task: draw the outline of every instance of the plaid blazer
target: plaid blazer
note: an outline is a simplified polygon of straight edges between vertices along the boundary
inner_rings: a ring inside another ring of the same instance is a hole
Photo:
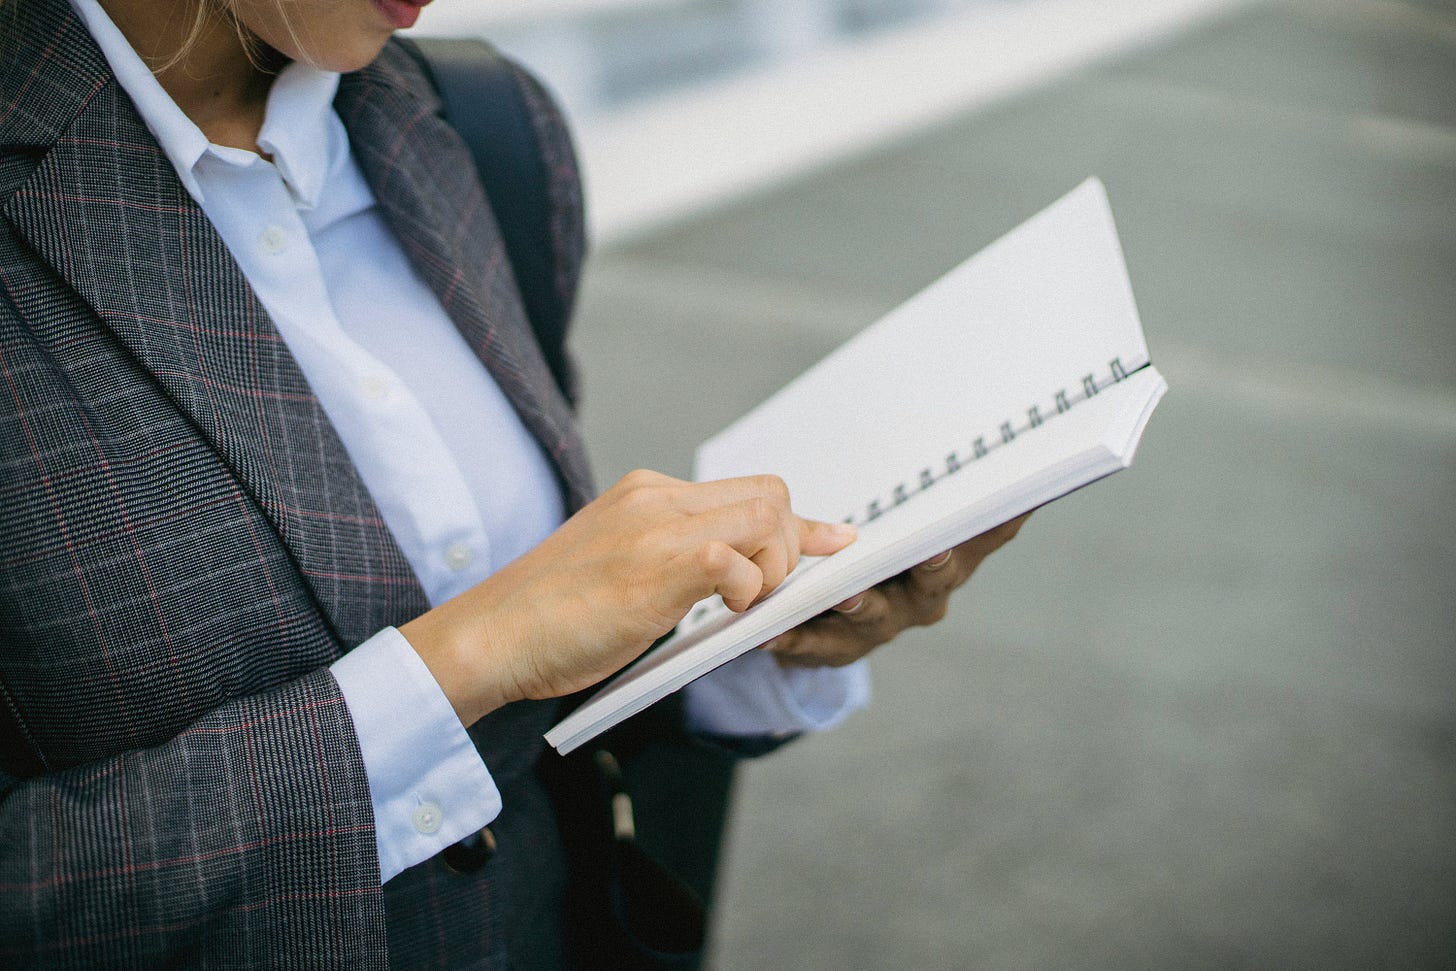
[[[12,0],[0,7],[0,965],[138,968],[158,961],[220,967],[547,967],[559,963],[563,863],[551,806],[533,771],[555,703],[518,704],[496,712],[472,731],[508,807],[492,827],[500,848],[481,870],[461,875],[432,860],[379,887],[370,799],[354,729],[327,664],[384,626],[406,622],[427,608],[423,593],[300,371],[214,229],[186,191],[65,0]],[[343,79],[336,102],[366,176],[403,248],[552,459],[572,509],[591,497],[592,484],[570,407],[555,387],[525,319],[500,240],[465,147],[438,116],[438,100],[413,59],[393,43],[371,67]],[[576,173],[559,119],[538,97],[535,118],[560,206],[578,205]],[[557,238],[563,252],[580,253],[580,239]]]

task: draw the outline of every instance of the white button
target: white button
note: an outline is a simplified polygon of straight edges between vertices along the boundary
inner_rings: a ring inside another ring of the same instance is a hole
[[[265,229],[259,238],[259,245],[266,254],[279,254],[288,247],[288,234],[281,226],[273,225]]]
[[[391,394],[391,383],[389,379],[378,375],[374,375],[363,378],[360,383],[360,390],[366,399],[378,401],[386,400]]]
[[[443,823],[443,812],[437,804],[432,802],[424,802],[415,808],[412,814],[412,822],[417,831],[422,834],[429,835],[436,833],[441,827]]]
[[[474,550],[466,543],[457,543],[449,547],[444,554],[444,562],[451,570],[460,571],[467,567],[474,560]]]

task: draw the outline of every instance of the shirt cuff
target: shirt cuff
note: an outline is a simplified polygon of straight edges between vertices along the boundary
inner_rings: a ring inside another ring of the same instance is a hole
[[[767,651],[753,650],[690,684],[686,689],[687,726],[691,730],[725,736],[771,735],[780,737],[808,731],[822,731],[833,727],[869,702],[871,694],[868,664],[864,659],[843,667],[785,668]]]
[[[449,702],[421,658],[397,629],[389,626],[331,665],[353,720],[362,754],[374,812],[381,883],[482,829],[501,812],[502,801],[496,785]]]

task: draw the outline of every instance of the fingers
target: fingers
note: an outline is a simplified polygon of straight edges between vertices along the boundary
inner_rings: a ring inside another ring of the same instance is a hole
[[[951,593],[969,578],[984,559],[1015,536],[1030,514],[1024,515],[925,561],[897,577],[847,599],[820,616],[783,635],[766,646],[783,665],[808,667],[845,665],[859,659],[911,626],[927,626],[939,622],[946,614]]]
[[[782,545],[786,555],[781,573],[777,564],[760,560],[755,551],[743,550],[733,538],[725,537],[764,569],[767,590],[773,589],[796,566],[800,555],[823,556],[836,552],[853,542],[858,534],[853,525],[826,523],[793,515],[788,488],[781,478],[769,474],[687,485],[681,500],[684,512],[698,515],[709,514],[726,507],[740,507],[755,526],[765,524],[775,513],[782,532]],[[743,538],[756,539],[756,532],[750,530]]]
[[[946,597],[969,578],[984,557],[974,550],[965,549],[964,545],[947,551],[912,568],[903,575],[904,585],[912,598]]]
[[[689,547],[699,548],[715,544],[724,545],[754,564],[761,573],[761,590],[755,590],[750,600],[777,587],[798,562],[798,531],[792,515],[764,497],[757,497],[692,516],[682,522],[678,541]]]
[[[782,665],[803,667],[843,666],[858,660],[894,637],[906,626],[903,609],[896,594],[882,586],[854,596],[827,612],[776,639],[769,648]]]
[[[896,606],[887,588],[877,587],[851,597],[832,608],[832,613],[858,630],[867,631],[887,625],[895,611]]]
[[[905,582],[895,579],[843,601],[824,614],[779,637],[768,647],[782,665],[806,667],[841,666],[854,662],[897,636],[908,627],[932,624],[944,617],[949,595],[922,597],[911,595]]]
[[[821,556],[836,552],[854,540],[858,533],[853,526],[846,524],[831,524],[792,516],[790,492],[781,477],[770,475],[749,476],[701,483],[688,483],[654,472],[639,470],[622,479],[622,485],[640,489],[664,489],[676,487],[681,491],[676,500],[681,511],[688,514],[701,514],[719,508],[753,500],[768,500],[785,513],[785,522],[793,524],[786,539],[787,546],[808,555]]]
[[[634,479],[634,484],[648,488],[676,487],[679,491],[676,501],[682,511],[691,514],[706,512],[716,508],[758,498],[765,498],[787,510],[791,504],[788,487],[780,477],[771,475],[748,476],[697,483],[686,482],[653,472],[632,472],[627,478]]]
[[[726,543],[715,541],[699,547],[695,555],[694,572],[706,580],[711,592],[719,594],[728,607],[737,612],[745,610],[764,593],[765,585],[763,572],[756,563]],[[694,602],[701,598],[701,588],[694,596]]]
[[[855,632],[841,629],[828,622],[831,618],[821,617],[781,636],[765,646],[780,664],[787,667],[842,667],[860,659],[872,651],[879,644]]]
[[[1028,512],[1020,516],[992,529],[968,542],[975,545],[981,553],[982,557],[990,555],[1015,537],[1032,514]]]
[[[801,553],[824,556],[846,546],[857,534],[853,527],[821,523],[800,518],[791,511],[787,486],[776,476],[757,476],[690,484],[658,473],[639,470],[626,476],[614,487],[615,501],[634,514],[653,537],[648,544],[664,550],[676,562],[675,568],[689,570],[691,575],[674,577],[675,582],[686,584],[683,593],[702,591],[701,596],[719,592],[731,608],[741,611],[776,588],[797,565]],[[722,545],[756,569],[756,574],[729,559]],[[727,589],[698,587],[708,583],[728,585]],[[756,588],[748,590],[752,575],[759,577]]]
[[[904,577],[909,592],[913,597],[926,598],[944,597],[966,582],[985,559],[1015,537],[1031,514],[1027,513],[923,562],[907,572]]]
[[[854,542],[858,535],[858,530],[853,525],[828,523],[796,517],[797,521],[800,552],[805,555],[814,556],[824,556],[837,552]]]

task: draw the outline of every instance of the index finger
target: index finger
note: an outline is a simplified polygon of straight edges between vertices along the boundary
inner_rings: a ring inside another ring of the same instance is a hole
[[[828,523],[796,516],[799,529],[799,549],[801,554],[812,556],[825,556],[837,552],[854,542],[858,536],[858,529],[851,524],[837,523]]]

